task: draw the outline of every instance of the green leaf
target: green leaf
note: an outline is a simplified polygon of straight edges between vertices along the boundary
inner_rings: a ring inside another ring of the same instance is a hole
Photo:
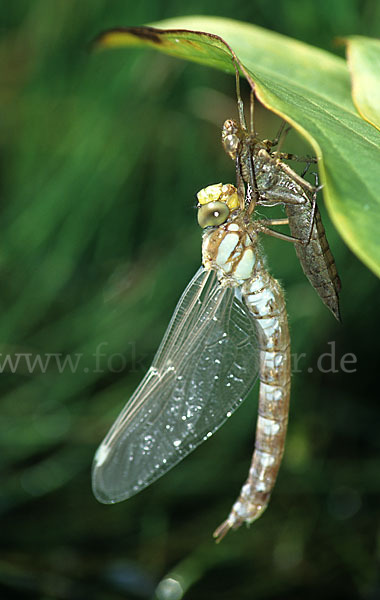
[[[380,40],[359,36],[351,36],[345,39],[347,46],[347,58],[352,80],[352,93],[355,105],[363,118],[375,126],[380,130]]]
[[[325,51],[252,25],[221,18],[196,16],[171,19],[154,24],[156,29],[148,27],[111,30],[100,35],[96,43],[101,47],[148,45],[168,54],[209,65],[234,74],[232,56],[236,60],[260,101],[271,110],[288,121],[310,142],[318,158],[321,180],[324,185],[324,198],[332,219],[347,244],[376,274],[380,276],[380,247],[378,229],[380,218],[380,179],[378,166],[380,162],[380,132],[361,118],[352,102],[349,71],[344,60]]]

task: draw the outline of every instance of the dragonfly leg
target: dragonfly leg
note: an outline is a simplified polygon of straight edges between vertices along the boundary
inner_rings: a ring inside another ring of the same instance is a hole
[[[273,158],[278,158],[281,160],[291,160],[297,162],[303,162],[307,163],[307,167],[306,168],[305,173],[302,174],[302,178],[307,171],[310,165],[310,164],[317,163],[317,159],[315,157],[303,156],[298,156],[294,154],[290,153],[275,152],[272,155]]]
[[[277,204],[282,204],[285,206],[301,207],[305,207],[305,212],[308,216],[307,230],[305,235],[300,238],[291,237],[290,241],[295,240],[306,247],[310,241],[314,224],[317,207],[316,197],[320,187],[315,187],[311,198],[305,195],[301,204],[298,197],[293,197],[291,194],[287,195],[284,194],[280,195],[276,194],[272,196],[269,190],[263,200],[264,201],[259,201],[259,205],[268,205],[268,201],[272,207],[277,200]],[[262,220],[262,224],[271,226],[276,225],[282,225],[289,224],[289,218],[283,219],[274,219]]]
[[[239,118],[240,124],[245,133],[246,131],[247,133],[247,127],[244,112],[244,105],[241,97],[240,88],[240,76],[238,67],[235,61],[236,60],[233,60],[234,70],[235,68],[236,91]]]
[[[304,245],[307,245],[310,241],[315,220],[315,216],[317,208],[317,204],[316,200],[318,191],[324,187],[319,185],[319,178],[317,173],[313,173],[315,180],[315,185],[314,192],[311,199],[312,207],[311,215],[310,219],[310,223],[307,238],[308,239],[303,241]]]
[[[264,198],[258,202],[260,206],[273,206],[277,204],[282,204],[286,207],[296,207],[300,209],[304,206],[305,214],[307,215],[306,232],[301,238],[295,237],[290,237],[289,241],[296,241],[306,247],[310,243],[317,209],[316,196],[320,187],[315,187],[314,193],[311,197],[305,196],[302,197],[303,202],[300,202],[299,196],[293,197],[290,193],[289,195],[276,193],[276,194],[271,195],[270,189]],[[266,226],[281,225],[289,224],[289,217],[284,219],[266,219],[261,221],[262,224]],[[266,230],[264,233],[268,233],[270,235]]]
[[[253,134],[254,134],[255,129],[254,126],[254,103],[255,99],[254,92],[251,88],[250,95],[250,133]]]
[[[241,170],[241,166],[238,153],[237,153],[235,165],[236,169],[236,186],[240,204],[240,207],[243,211],[245,204],[245,186],[244,181]]]
[[[284,241],[288,241],[294,243],[304,244],[304,241],[294,237],[278,232],[267,227],[267,224],[277,224],[269,222],[272,220],[259,220],[255,221],[255,225],[258,224],[260,231],[265,234],[270,236],[275,237]],[[282,225],[286,223],[276,223]]]
[[[289,223],[289,219],[287,218],[281,218],[277,219],[269,219],[264,222],[271,226],[279,226],[288,225]]]
[[[290,160],[298,162],[303,162],[307,163],[306,171],[302,174],[302,178],[306,173],[308,168],[311,163],[317,163],[317,159],[315,157],[303,156],[298,156],[292,153],[280,152],[281,148],[284,142],[287,135],[292,128],[289,124],[285,130],[286,125],[287,125],[286,121],[283,121],[276,136],[273,140],[263,140],[263,142],[267,147],[269,149],[277,145],[278,145],[278,149],[275,152],[271,153],[271,157],[276,159],[285,160]]]
[[[310,167],[311,162],[308,162],[305,167],[301,174],[301,177],[304,178],[306,174]]]
[[[260,206],[271,207],[281,204],[285,205],[304,206],[309,204],[310,200],[306,194],[302,195],[298,194],[287,193],[283,191],[274,191],[269,189],[264,191],[266,192],[260,196],[258,203]]]
[[[287,125],[286,121],[283,121],[277,133],[276,137],[272,140],[263,140],[263,142],[267,147],[269,149],[273,147],[278,145],[278,150],[272,154],[276,156],[280,154],[280,150],[285,140],[287,135],[291,129],[291,125]]]

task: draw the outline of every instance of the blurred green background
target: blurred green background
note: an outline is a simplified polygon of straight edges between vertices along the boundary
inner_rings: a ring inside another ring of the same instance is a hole
[[[292,246],[273,239],[263,240],[272,273],[282,280],[286,293],[294,353],[305,353],[293,378],[290,427],[285,459],[269,509],[253,527],[231,534],[217,547],[211,539],[212,530],[225,518],[247,474],[254,438],[257,389],[221,431],[162,479],[129,501],[111,507],[98,504],[91,493],[90,474],[93,452],[148,367],[182,291],[200,263],[201,233],[196,222],[194,193],[210,183],[234,180],[234,167],[221,148],[219,131],[225,118],[236,116],[234,80],[230,75],[147,51],[125,50],[89,53],[89,42],[106,27],[136,25],[183,14],[213,14],[249,21],[343,55],[333,38],[350,34],[377,36],[380,30],[380,5],[376,0],[237,2],[222,0],[171,2],[84,0],[20,0],[1,5],[0,172],[1,384],[0,439],[0,598],[73,599],[152,598],[158,582],[161,600],[182,598],[177,581],[188,599],[306,598],[379,598],[380,516],[380,449],[377,371],[379,281],[359,262],[338,237],[320,201],[321,210],[343,284],[341,299],[343,326],[336,323],[303,276]],[[257,107],[257,127],[264,137],[272,137],[279,120]],[[309,151],[295,134],[289,134],[286,150],[301,153]],[[352,374],[341,370],[340,360],[348,352],[357,356]],[[334,349],[337,372],[324,357],[321,370],[315,368],[319,356]]]

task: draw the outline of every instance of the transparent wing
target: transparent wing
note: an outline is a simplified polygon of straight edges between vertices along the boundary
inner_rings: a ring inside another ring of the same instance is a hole
[[[179,302],[151,367],[135,392],[121,413],[96,453],[93,470],[93,490],[97,499],[104,503],[114,503],[132,496],[160,477],[211,435],[242,402],[254,384],[258,371],[259,354],[256,339],[254,320],[243,302],[239,300],[234,290],[221,287],[214,273],[206,271],[201,267],[188,285]]]

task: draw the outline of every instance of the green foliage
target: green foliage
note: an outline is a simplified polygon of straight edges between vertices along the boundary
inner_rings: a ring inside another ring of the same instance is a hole
[[[368,38],[361,36],[350,36],[346,41],[349,67],[351,71],[353,89],[352,90],[354,102],[362,117],[380,129],[380,79],[379,75],[380,69],[380,40]]]
[[[242,71],[249,81],[257,96],[265,106],[287,120],[307,138],[319,159],[319,168],[324,189],[324,197],[333,221],[347,243],[367,265],[380,275],[380,248],[377,224],[380,220],[379,173],[375,166],[380,163],[380,133],[360,117],[352,103],[349,73],[344,61],[333,55],[290,38],[247,24],[220,18],[189,17],[180,19],[172,19],[153,24],[160,32],[110,30],[99,38],[100,47],[110,47],[146,44],[166,53],[232,72],[232,55],[234,55]],[[379,88],[380,78],[378,68],[379,44],[375,39],[371,44],[368,40],[364,43],[367,53],[360,53],[368,65],[372,65],[371,78],[365,85],[375,107],[377,95],[372,93]],[[361,62],[357,68],[363,79],[368,79],[369,67],[363,70]],[[363,87],[358,83],[355,88]]]
[[[0,91],[0,225],[1,331],[0,486],[1,533],[0,596],[6,598],[150,598],[158,582],[170,572],[181,578],[189,598],[216,598],[375,597],[378,592],[376,557],[379,479],[378,457],[377,314],[378,281],[342,243],[321,204],[322,215],[343,283],[342,298],[343,326],[337,325],[303,276],[292,247],[277,240],[264,240],[269,267],[285,286],[294,354],[305,353],[292,380],[292,403],[287,452],[269,510],[251,529],[232,534],[217,547],[210,534],[226,515],[246,475],[253,444],[257,389],[222,431],[160,481],[128,502],[106,508],[94,500],[89,483],[92,455],[113,420],[142,377],[162,337],[177,300],[200,261],[200,234],[194,210],[194,193],[209,183],[234,179],[234,167],[220,146],[220,128],[225,118],[236,116],[234,79],[228,74],[138,50],[90,53],[87,47],[99,32],[110,27],[145,23],[182,13],[204,12],[204,2],[188,0],[181,11],[177,3],[82,1],[3,2],[0,53],[2,84]],[[333,16],[330,1],[282,2],[274,11],[272,3],[259,0],[239,5],[223,0],[209,0],[206,12],[245,20],[330,50],[333,36],[376,35],[379,8],[370,2],[335,2]],[[280,122],[258,104],[256,121],[261,135],[272,138]],[[315,368],[320,355],[331,350],[330,341],[335,341],[336,372],[330,372],[328,356],[321,360],[326,372]],[[346,373],[340,367],[341,358],[349,352],[357,357],[356,372]],[[311,152],[293,132],[284,151]],[[262,72],[262,90],[268,80]]]

